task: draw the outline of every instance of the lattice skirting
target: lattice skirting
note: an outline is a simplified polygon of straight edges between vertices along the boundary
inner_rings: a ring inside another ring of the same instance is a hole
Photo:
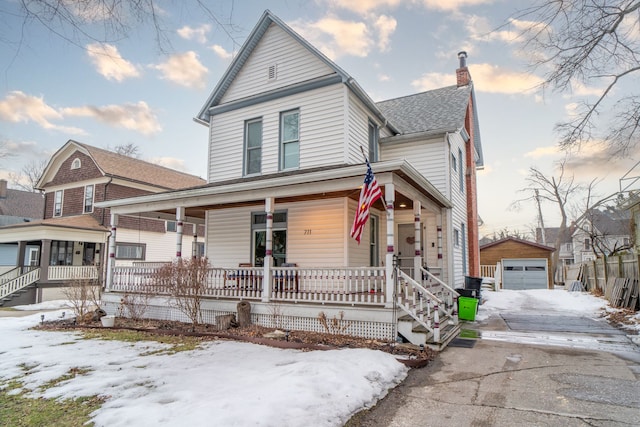
[[[324,333],[328,332],[317,317],[293,316],[289,315],[252,313],[252,322],[261,326],[286,330],[299,330]],[[391,341],[395,339],[395,329],[393,323],[359,320],[336,319],[337,324],[343,334],[372,339]],[[177,321],[189,323],[190,319],[176,308],[163,305],[153,305],[149,304],[144,314],[144,318],[159,320]],[[215,325],[217,316],[236,313],[232,311],[217,310],[205,308],[201,309],[202,321],[207,324]],[[113,314],[117,313],[119,303],[103,301],[102,307],[108,313]],[[332,325],[333,317],[328,316],[327,322]]]

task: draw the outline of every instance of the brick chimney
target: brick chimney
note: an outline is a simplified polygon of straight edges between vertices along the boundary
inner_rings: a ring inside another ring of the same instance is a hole
[[[468,85],[470,82],[470,75],[468,69],[466,65],[467,52],[463,51],[458,53],[459,63],[459,67],[456,71],[457,85],[459,87]]]
[[[8,184],[7,180],[3,179],[0,179],[0,199],[6,199],[7,197],[7,184]]]

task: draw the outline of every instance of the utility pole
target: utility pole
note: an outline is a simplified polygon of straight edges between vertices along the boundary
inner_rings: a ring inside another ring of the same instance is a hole
[[[538,189],[535,189],[535,197],[538,209],[539,224],[541,229],[541,236],[542,244],[546,246],[546,240],[544,224],[539,196],[539,192]]]

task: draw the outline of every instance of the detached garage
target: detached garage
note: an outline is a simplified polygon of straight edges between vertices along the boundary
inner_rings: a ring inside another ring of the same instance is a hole
[[[496,265],[499,261],[501,265],[502,288],[518,290],[529,289],[553,289],[553,284],[551,268],[551,258],[554,248],[515,238],[510,237],[486,244],[480,247],[480,264],[485,265]]]

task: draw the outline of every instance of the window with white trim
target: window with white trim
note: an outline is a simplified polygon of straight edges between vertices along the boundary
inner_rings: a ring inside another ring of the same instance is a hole
[[[142,261],[145,259],[146,249],[146,244],[136,243],[127,243],[117,242],[116,245],[115,258],[123,260],[135,260]]]
[[[454,240],[454,245],[455,247],[459,247],[460,245],[460,232],[457,228],[455,229],[454,230],[454,236],[453,234]]]
[[[463,157],[461,149],[458,149],[458,165],[459,183],[460,191],[464,193],[464,172],[463,161]]]
[[[54,206],[53,215],[54,217],[61,216],[62,214],[63,191],[64,190],[58,190],[55,192],[54,199]]]
[[[454,172],[458,171],[457,170],[457,161],[456,157],[454,153],[451,153],[451,166]]]
[[[299,168],[299,153],[299,109],[280,113],[280,170]]]
[[[262,118],[250,120],[245,122],[245,144],[244,175],[260,174],[261,170],[261,160],[262,138]]]
[[[81,160],[78,158],[77,158],[73,160],[71,164],[71,170],[78,169],[81,167]]]
[[[368,124],[368,143],[369,147],[368,151],[369,161],[372,162],[378,162],[378,151],[379,131],[378,127],[374,123],[370,121]]]
[[[85,186],[84,201],[84,205],[83,212],[85,213],[89,213],[93,212],[94,192],[94,185],[93,184]]]

